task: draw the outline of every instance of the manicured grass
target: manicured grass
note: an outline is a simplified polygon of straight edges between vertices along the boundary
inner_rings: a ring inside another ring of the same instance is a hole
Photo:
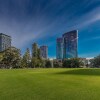
[[[100,69],[19,69],[15,70],[0,70],[0,100],[99,100],[100,98]]]

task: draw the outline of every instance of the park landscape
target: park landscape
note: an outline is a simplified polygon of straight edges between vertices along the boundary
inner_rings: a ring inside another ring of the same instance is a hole
[[[30,56],[30,53],[28,48],[23,56],[20,54],[20,50],[15,48],[16,47],[12,47],[0,53],[0,100],[98,100],[100,93],[100,55],[90,60],[90,63],[85,65],[80,58],[74,58],[66,59],[62,60],[62,62],[57,61],[48,59],[45,59],[41,58],[40,53],[41,52],[33,52],[33,56]],[[36,48],[36,44],[35,42],[33,48]],[[85,66],[86,68],[83,67]]]
[[[1,69],[0,72],[0,100],[99,100],[100,90],[100,69],[96,68],[86,68],[88,69],[82,68],[71,68],[73,69],[67,68],[36,68],[32,69]]]
[[[0,100],[99,100],[100,98],[100,45],[99,47],[100,41],[100,0],[0,0]]]

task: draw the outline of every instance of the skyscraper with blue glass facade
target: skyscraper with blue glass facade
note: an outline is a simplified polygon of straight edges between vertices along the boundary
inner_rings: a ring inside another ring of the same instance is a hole
[[[63,38],[57,38],[56,51],[56,55],[57,59],[63,59]]]
[[[74,58],[78,57],[78,30],[75,30],[68,32],[64,34],[63,35],[64,42],[63,45],[63,56],[64,60],[66,58]]]
[[[48,57],[48,46],[40,46],[40,56],[45,59],[49,58]]]
[[[57,59],[61,58],[62,59],[70,58],[74,58],[78,57],[78,30],[74,30],[69,32],[68,32],[64,34],[63,34],[62,38],[58,38],[57,41],[57,52],[56,50],[57,54]]]

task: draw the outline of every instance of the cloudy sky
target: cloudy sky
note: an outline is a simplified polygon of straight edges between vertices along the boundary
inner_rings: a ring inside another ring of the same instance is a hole
[[[100,54],[100,0],[0,0],[0,33],[4,33],[8,35],[12,36],[12,45],[17,47],[18,48],[19,48],[24,52],[28,46],[31,50],[31,46],[33,42],[37,42],[40,45],[48,45],[49,49],[49,57],[55,57],[56,55],[56,38],[62,36],[62,34],[66,32],[72,30],[77,29],[79,30],[79,34],[78,51],[80,57],[92,57],[97,55]]]

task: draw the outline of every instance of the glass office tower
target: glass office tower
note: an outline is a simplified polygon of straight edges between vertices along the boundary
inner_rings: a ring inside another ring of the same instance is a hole
[[[40,54],[42,58],[47,59],[48,57],[48,47],[46,46],[40,46]]]
[[[78,46],[78,30],[75,30],[68,32],[64,34],[63,35],[64,44],[63,45],[63,59],[70,58],[76,58],[78,55],[78,50],[77,52]]]
[[[63,59],[63,38],[57,38],[56,44],[57,42],[56,47],[56,58],[59,59]]]

